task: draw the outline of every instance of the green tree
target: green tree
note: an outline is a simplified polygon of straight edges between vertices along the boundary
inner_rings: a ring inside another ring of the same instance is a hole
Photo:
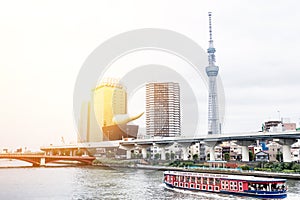
[[[198,160],[198,156],[199,158],[198,154],[194,154],[193,157],[194,162],[195,161]]]
[[[171,152],[171,160],[174,160],[175,158],[175,153],[173,152]]]
[[[149,152],[147,152],[147,159],[150,159],[151,157],[151,153]]]
[[[170,153],[166,153],[166,160],[170,160]]]
[[[276,155],[276,157],[277,161],[282,162],[283,160],[283,156],[282,152],[278,151]]]
[[[229,161],[230,159],[230,155],[227,151],[225,154],[224,152],[224,159],[225,161]]]
[[[157,152],[154,156],[155,161],[156,160],[160,159],[160,154],[158,153]]]
[[[296,172],[300,172],[300,165],[296,163],[293,163],[292,167],[290,168]]]
[[[249,151],[249,161],[253,161],[254,159],[254,155],[252,151]]]

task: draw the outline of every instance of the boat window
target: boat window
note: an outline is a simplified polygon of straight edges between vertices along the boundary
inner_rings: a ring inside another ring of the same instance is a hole
[[[212,191],[210,190],[212,190],[212,186],[210,184],[208,187],[208,190]]]
[[[217,191],[219,191],[219,187],[217,186],[215,186],[214,190]]]
[[[188,183],[185,183],[185,187],[188,188]]]
[[[223,190],[224,189],[226,188],[226,187],[223,181],[222,182],[221,186]]]
[[[284,183],[278,183],[276,187],[276,190],[279,191],[285,191],[286,189],[286,187]]]
[[[190,182],[191,178],[192,177],[187,176],[189,177],[186,177],[186,182]]]
[[[178,186],[178,182],[176,182],[173,184],[177,187]]]
[[[194,184],[190,184],[190,187],[193,188],[194,188]]]
[[[198,183],[196,186],[197,189],[200,189],[200,185]]]
[[[250,183],[248,183],[248,190],[256,190],[256,184]]]
[[[205,176],[203,179],[203,183],[201,184],[207,184],[207,178]]]
[[[220,179],[218,178],[215,179],[215,184],[218,185],[220,184]]]
[[[195,182],[195,177],[191,177],[191,182]]]
[[[243,191],[243,182],[239,182],[239,191]]]
[[[265,191],[267,190],[267,184],[259,184],[258,186],[258,190]]]
[[[209,178],[209,184],[212,185],[214,184],[214,178]]]
[[[181,181],[180,183],[180,187],[183,187],[183,183]]]
[[[181,182],[184,181],[184,177],[182,176],[180,176],[180,180]]]
[[[243,187],[241,186],[239,186],[239,191],[243,191]]]
[[[202,188],[204,190],[206,190],[206,185],[203,185]]]
[[[177,176],[179,175],[175,176],[175,181],[179,181],[179,176]]]

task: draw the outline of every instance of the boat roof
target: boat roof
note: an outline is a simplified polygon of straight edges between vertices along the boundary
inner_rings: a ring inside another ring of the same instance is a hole
[[[187,176],[204,177],[208,177],[225,179],[229,180],[243,180],[251,182],[286,182],[286,179],[274,178],[259,177],[253,176],[234,175],[221,174],[205,173],[186,172],[174,171],[166,171],[163,173],[168,174],[170,174],[183,176]]]

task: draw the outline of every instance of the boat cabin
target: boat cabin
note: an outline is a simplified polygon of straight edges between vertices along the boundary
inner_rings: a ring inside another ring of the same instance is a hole
[[[164,182],[168,186],[174,188],[179,188],[183,189],[200,191],[213,192],[217,192],[233,194],[238,194],[246,196],[257,196],[257,194],[266,198],[271,195],[273,199],[278,197],[276,196],[280,196],[286,197],[286,190],[285,179],[265,178],[260,177],[248,176],[229,175],[221,174],[200,173],[186,172],[165,172]]]

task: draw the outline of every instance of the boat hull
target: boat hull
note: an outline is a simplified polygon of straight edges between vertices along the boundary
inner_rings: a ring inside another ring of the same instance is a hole
[[[219,192],[215,191],[202,190],[191,188],[187,188],[177,187],[171,184],[164,181],[165,185],[169,188],[174,188],[183,190],[187,190],[197,192],[205,192],[221,194],[226,194],[230,195],[243,196],[259,198],[264,199],[283,199],[287,197],[287,195],[286,193],[276,194],[266,194],[262,192],[258,193],[244,192],[232,192],[223,190],[217,191]]]

